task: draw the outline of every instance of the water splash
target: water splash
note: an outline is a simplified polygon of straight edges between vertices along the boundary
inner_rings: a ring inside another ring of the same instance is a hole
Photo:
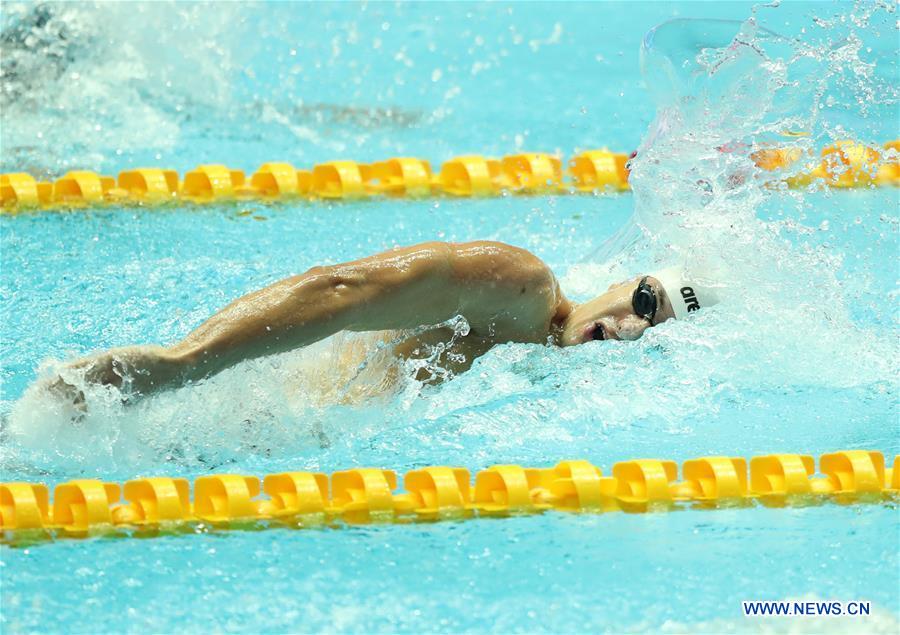
[[[801,40],[790,40],[760,27],[755,18],[744,22],[677,20],[659,26],[646,36],[642,50],[647,85],[653,86],[659,105],[658,116],[633,161],[631,180],[636,206],[631,222],[590,259],[603,265],[586,264],[572,271],[569,281],[586,292],[592,278],[613,280],[642,271],[653,271],[675,263],[683,265],[695,278],[718,289],[724,302],[696,319],[665,325],[673,363],[681,376],[708,376],[740,385],[783,386],[809,384],[842,386],[878,383],[894,376],[896,356],[884,353],[897,342],[881,330],[854,321],[850,305],[858,301],[863,277],[852,284],[838,281],[843,255],[825,246],[811,246],[798,239],[808,229],[793,219],[782,222],[761,219],[759,212],[768,205],[791,205],[803,210],[805,191],[788,192],[777,181],[805,168],[805,163],[773,175],[757,168],[751,155],[760,150],[781,146],[808,157],[831,138],[832,125],[821,117],[820,103],[831,87],[866,65],[846,39],[813,46]]]

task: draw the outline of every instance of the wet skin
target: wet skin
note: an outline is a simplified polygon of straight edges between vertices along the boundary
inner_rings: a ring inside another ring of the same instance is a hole
[[[208,377],[245,360],[280,353],[306,346],[343,330],[362,331],[410,330],[443,323],[462,315],[470,326],[467,335],[455,337],[445,360],[458,373],[496,344],[509,342],[542,343],[569,346],[596,339],[627,340],[637,339],[646,329],[675,316],[671,304],[659,282],[649,276],[645,280],[655,295],[658,308],[652,320],[636,314],[631,300],[641,277],[615,285],[593,300],[577,306],[565,298],[551,269],[527,250],[496,242],[483,241],[463,243],[428,242],[341,264],[313,268],[235,300],[173,346],[133,346],[114,349],[70,363],[70,368],[83,369],[87,382],[127,387],[130,392],[146,395]],[[396,345],[394,353],[405,358],[424,355],[435,343],[451,341],[452,329],[435,326]],[[67,386],[63,380],[57,380],[56,387]]]

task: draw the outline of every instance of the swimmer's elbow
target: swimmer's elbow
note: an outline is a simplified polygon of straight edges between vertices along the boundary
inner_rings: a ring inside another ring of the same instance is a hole
[[[291,290],[294,295],[293,302],[303,323],[313,325],[328,322],[331,330],[355,330],[363,313],[385,293],[384,285],[371,272],[347,265],[331,265],[311,268]]]
[[[458,308],[458,293],[459,281],[455,280],[450,267],[449,246],[445,243],[428,243],[407,248],[391,251],[358,261],[312,268],[291,284],[292,304],[303,313],[303,323],[317,323],[328,322],[336,330],[367,331],[414,327],[423,323],[440,322],[453,316]]]

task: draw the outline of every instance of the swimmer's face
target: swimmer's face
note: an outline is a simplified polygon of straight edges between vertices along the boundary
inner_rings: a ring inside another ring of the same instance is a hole
[[[610,287],[605,293],[590,301],[576,307],[566,320],[560,341],[563,346],[569,346],[593,340],[634,340],[640,337],[646,329],[675,317],[671,302],[659,281],[652,276],[642,276]],[[655,300],[655,312],[650,316],[653,300]]]

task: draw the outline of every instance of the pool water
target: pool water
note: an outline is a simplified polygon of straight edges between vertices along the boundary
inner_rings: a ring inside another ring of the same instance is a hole
[[[598,146],[639,151],[634,194],[207,206],[24,214],[0,218],[1,479],[54,483],[82,476],[121,481],[143,475],[197,476],[217,472],[258,474],[377,465],[402,472],[434,463],[481,469],[498,462],[548,467],[565,458],[585,458],[608,470],[616,460],[869,449],[900,454],[897,399],[897,304],[898,190],[777,192],[755,183],[723,187],[743,163],[713,149],[724,139],[762,139],[789,124],[808,126],[812,146],[847,136],[877,143],[897,137],[896,28],[888,9],[794,2],[755,11],[761,24],[825,54],[764,67],[784,85],[748,83],[744,55],[713,79],[669,87],[639,69],[656,63],[667,32],[643,39],[651,27],[678,16],[747,20],[753,4],[318,4],[114,5],[59,5],[41,34],[66,32],[64,54],[53,56],[36,44],[4,55],[32,73],[4,71],[3,137],[2,168],[54,175],[76,166],[108,172],[143,164],[185,169],[212,160],[250,171],[266,160],[287,160],[300,167],[341,157],[364,161],[407,154],[439,162],[463,153],[510,154],[520,149],[573,152]],[[226,531],[139,539],[96,539],[0,548],[0,623],[5,632],[354,631],[667,632],[777,629],[896,632],[900,616],[898,511],[888,503],[597,515],[560,514],[428,524],[360,526],[311,530]],[[353,338],[344,335],[302,351],[240,365],[197,385],[125,406],[114,389],[91,391],[88,415],[79,421],[31,386],[65,360],[116,345],[175,341],[240,294],[304,270],[423,240],[499,240],[530,249],[555,269],[567,294],[580,299],[689,251],[732,283],[723,304],[689,321],[665,323],[633,343],[598,342],[566,349],[516,344],[498,345],[464,374],[435,387],[405,378],[387,393],[375,394],[367,374],[350,378],[328,366]],[[764,621],[741,617],[740,600],[789,598],[871,600],[875,614],[867,620]],[[790,86],[816,86],[813,57],[834,72],[818,92],[777,110]],[[318,376],[338,395],[352,389],[373,394],[354,404],[320,396]],[[720,117],[696,114],[685,93],[718,101]],[[4,32],[35,8],[13,4],[3,15]]]

